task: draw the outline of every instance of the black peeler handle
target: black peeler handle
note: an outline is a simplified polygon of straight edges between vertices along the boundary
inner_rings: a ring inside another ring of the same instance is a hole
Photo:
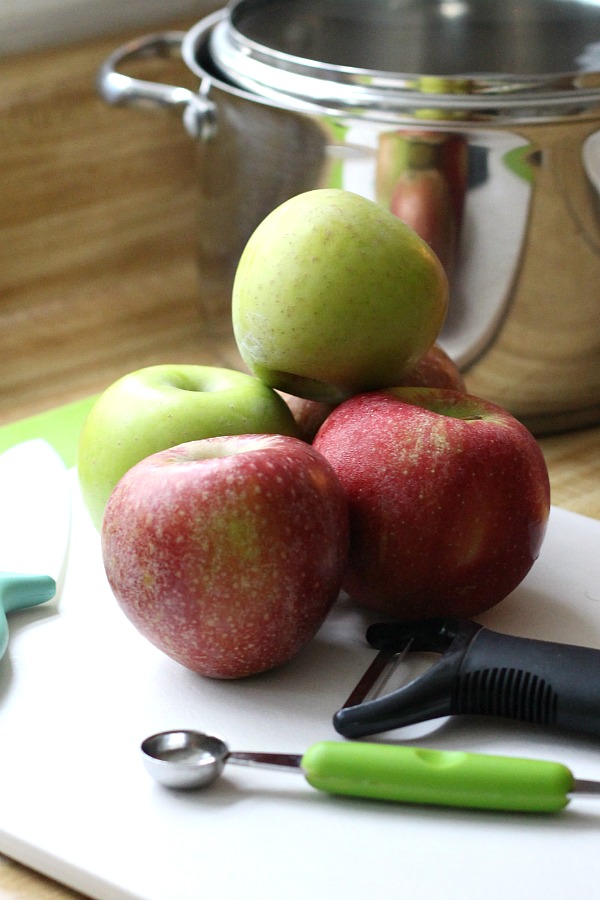
[[[375,649],[392,654],[411,641],[411,650],[441,652],[441,658],[421,676],[402,687],[381,697],[341,709],[334,715],[334,726],[339,733],[348,737],[366,736],[448,715],[483,715],[500,717],[557,728],[572,732],[600,737],[600,650],[578,646],[511,636],[492,631],[472,621],[453,618],[440,618],[414,622],[382,623],[371,626],[367,632],[367,640]]]

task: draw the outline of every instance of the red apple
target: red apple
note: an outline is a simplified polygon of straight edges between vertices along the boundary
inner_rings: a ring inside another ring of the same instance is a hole
[[[130,469],[119,481],[108,502],[102,525],[103,559],[108,580],[120,606],[137,629],[160,650],[195,672],[218,678],[235,678],[255,674],[282,664],[296,654],[318,630],[338,595],[347,557],[348,515],[344,491],[329,464],[309,445],[297,438],[275,435],[216,437],[187,443],[151,455]]]
[[[412,369],[406,373],[398,387],[425,387],[451,389],[462,392],[466,392],[465,382],[457,365],[447,353],[437,344],[432,347]]]
[[[319,429],[332,410],[336,408],[337,404],[303,398],[285,392],[279,391],[288,406],[296,423],[300,437],[307,442],[311,443]]]
[[[465,383],[458,367],[447,353],[438,345],[434,345],[405,375],[398,386],[437,387],[465,391]],[[325,420],[337,404],[305,399],[283,392],[279,392],[289,407],[298,428],[300,437],[310,443]]]
[[[358,602],[404,619],[443,615],[475,616],[497,604],[521,582],[538,556],[547,525],[550,503],[549,477],[541,450],[529,431],[504,409],[474,396],[455,391],[423,388],[403,388],[357,395],[335,408],[318,432],[313,446],[329,460],[346,490],[350,512],[350,555],[343,587]]]

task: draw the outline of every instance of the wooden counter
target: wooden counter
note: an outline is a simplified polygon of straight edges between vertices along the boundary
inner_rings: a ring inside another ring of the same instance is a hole
[[[239,356],[229,342],[212,342],[204,330],[198,307],[198,278],[194,258],[194,165],[192,144],[180,124],[170,116],[107,108],[96,96],[93,79],[101,62],[125,37],[121,35],[77,47],[0,60],[0,411],[0,425],[98,391],[124,373],[149,364],[174,361],[240,366]],[[554,504],[600,519],[600,427],[540,439],[550,472]],[[0,898],[34,899],[78,896],[0,857]],[[186,84],[184,65],[174,61],[155,64],[154,77]],[[190,22],[168,24],[186,30]]]

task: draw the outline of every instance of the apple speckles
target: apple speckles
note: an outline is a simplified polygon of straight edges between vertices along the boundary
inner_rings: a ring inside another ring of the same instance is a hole
[[[299,436],[294,418],[284,402],[270,387],[251,375],[223,368],[188,365],[157,365],[132,372],[113,383],[96,401],[81,431],[77,467],[82,496],[94,524],[100,530],[104,510],[111,492],[122,475],[143,458],[185,442],[223,434],[236,435],[249,433]]]
[[[242,357],[251,370],[267,384],[309,398],[325,401],[340,399],[354,392],[393,384],[430,349],[442,327],[448,300],[447,280],[439,261],[425,244],[396,217],[374,203],[349,192],[324,189],[305,193],[283,204],[262,222],[244,249],[235,277],[232,302],[234,333]],[[268,318],[268,327],[258,326],[259,319]]]
[[[214,438],[204,442],[214,449],[213,466],[181,464],[199,455],[185,444],[165,456],[165,465],[156,465],[156,459],[141,462],[119,483],[108,505],[102,532],[104,561],[109,582],[122,609],[146,638],[186,667],[213,677],[230,678],[254,674],[287,661],[314,635],[338,594],[346,560],[348,541],[348,518],[346,497],[329,464],[305,442],[285,436],[245,436],[237,438]],[[221,445],[235,440],[235,452],[221,454]]]
[[[316,435],[314,446],[331,462],[347,493],[350,513],[350,557],[343,588],[360,603],[403,619],[437,615],[474,616],[501,601],[522,581],[538,555],[548,519],[550,500],[548,474],[542,453],[531,434],[514,418],[491,403],[440,389],[401,389],[358,395],[342,404],[330,414]],[[480,419],[462,416],[471,403]]]

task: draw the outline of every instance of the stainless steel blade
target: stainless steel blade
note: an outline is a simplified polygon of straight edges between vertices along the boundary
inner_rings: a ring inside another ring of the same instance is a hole
[[[345,702],[342,708],[352,707],[364,702],[368,699],[373,699],[380,696],[399,664],[405,659],[412,643],[412,638],[409,638],[400,651],[394,651],[383,649],[379,651]]]

